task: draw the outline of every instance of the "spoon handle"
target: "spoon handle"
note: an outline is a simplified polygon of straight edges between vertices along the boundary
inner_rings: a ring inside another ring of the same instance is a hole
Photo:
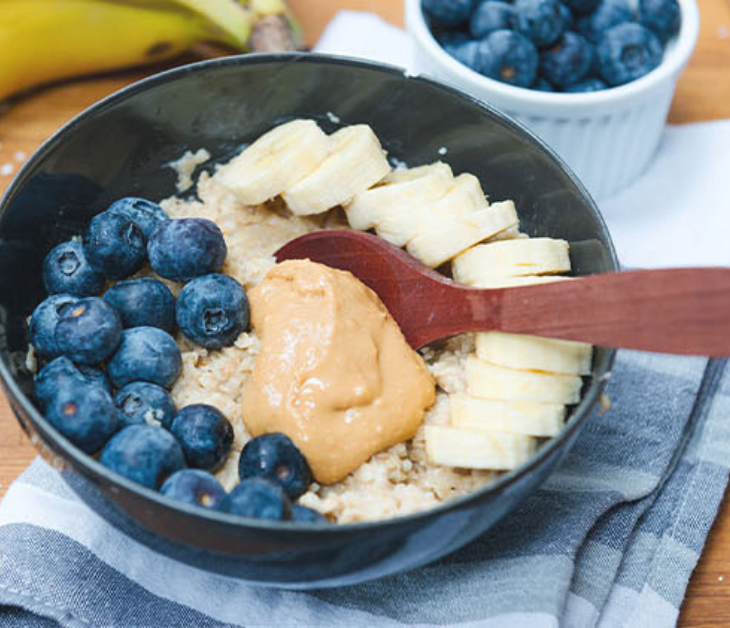
[[[465,290],[462,298],[473,303],[468,307],[474,323],[472,330],[489,327],[508,332],[521,333],[586,342],[596,345],[681,354],[703,355],[721,357],[730,355],[730,268],[684,268],[624,272],[588,276],[567,281],[498,290]],[[496,304],[496,314],[479,307],[478,302],[487,299],[492,309]],[[494,292],[501,293],[496,301]]]

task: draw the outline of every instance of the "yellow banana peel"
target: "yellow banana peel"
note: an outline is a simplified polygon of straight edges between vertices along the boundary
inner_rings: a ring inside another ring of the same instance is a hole
[[[215,41],[239,51],[247,51],[257,22],[266,14],[255,11],[236,0],[0,0],[0,47],[6,57],[0,67],[0,100],[38,85],[66,78],[162,61],[176,56],[200,41]],[[277,14],[290,18],[283,0],[267,0],[268,15]]]

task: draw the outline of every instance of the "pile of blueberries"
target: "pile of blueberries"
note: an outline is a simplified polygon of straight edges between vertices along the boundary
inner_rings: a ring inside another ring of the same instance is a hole
[[[488,77],[516,86],[551,92],[592,92],[634,81],[657,67],[662,61],[664,44],[679,32],[681,18],[678,0],[619,0],[422,0],[422,5],[436,38],[449,54],[468,67]]]
[[[305,459],[286,435],[276,433],[250,440],[239,465],[242,482],[228,495],[212,474],[223,465],[233,443],[234,431],[228,419],[212,405],[196,404],[177,409],[169,390],[182,372],[182,355],[172,334],[176,328],[191,342],[213,350],[232,345],[250,323],[249,303],[243,287],[231,277],[220,273],[228,250],[221,230],[210,220],[199,218],[170,219],[159,205],[145,199],[128,197],[119,200],[93,218],[83,239],[72,239],[53,248],[43,261],[42,278],[49,296],[32,313],[29,326],[30,340],[43,366],[35,378],[35,397],[47,420],[74,445],[124,477],[187,503],[255,517],[277,519],[324,520],[320,514],[290,502],[305,492],[312,478]],[[147,263],[159,277],[184,284],[177,299],[161,280],[148,276],[131,277]],[[105,290],[108,279],[117,282]]]

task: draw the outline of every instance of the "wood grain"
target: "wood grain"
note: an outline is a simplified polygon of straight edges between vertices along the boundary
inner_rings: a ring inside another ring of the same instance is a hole
[[[11,104],[0,112],[0,172],[5,165],[16,171],[19,164],[45,139],[63,123],[102,97],[150,73],[160,67],[75,81],[41,90]],[[730,118],[730,5],[727,0],[698,0],[702,21],[699,43],[688,68],[680,81],[670,115],[670,122],[681,123]],[[679,624],[688,627],[730,626],[730,500],[726,499],[711,532],[701,560],[692,577]],[[321,31],[338,9],[373,10],[396,25],[402,25],[402,3],[394,0],[289,0],[306,31],[308,44],[313,44]],[[35,455],[35,451],[18,426],[4,398],[0,394],[0,496]],[[176,62],[188,62],[211,54],[209,50],[202,48]],[[0,174],[0,191],[4,190],[12,176]]]

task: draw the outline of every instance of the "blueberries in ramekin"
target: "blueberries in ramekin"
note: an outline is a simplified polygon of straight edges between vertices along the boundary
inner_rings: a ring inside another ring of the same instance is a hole
[[[123,429],[111,438],[102,450],[99,461],[103,465],[130,480],[152,489],[158,489],[169,475],[186,467],[183,452],[174,436],[162,428],[144,424],[146,425],[132,425]]]
[[[515,86],[544,92],[587,93],[618,86],[641,77],[656,67],[663,57],[663,45],[680,31],[681,12],[677,0],[537,0],[483,0],[476,4],[465,24],[447,25],[425,10],[424,14],[435,37],[445,51],[457,61],[479,74]],[[600,45],[604,49],[616,46],[616,34],[611,31],[619,26],[630,34],[639,24],[654,34],[661,46],[629,38],[626,42],[632,49],[624,48],[624,60],[608,53],[609,62],[603,61],[604,70],[599,63],[596,48]],[[540,61],[533,72],[533,59],[537,53]],[[520,36],[531,45],[515,36]]]
[[[118,423],[117,411],[108,392],[98,385],[82,383],[78,381],[71,385],[60,385],[50,395],[45,407],[45,417],[56,429],[75,445],[88,454],[93,454],[100,450],[117,429]]]
[[[170,430],[182,447],[188,466],[211,471],[217,470],[223,463],[230,450],[233,440],[233,429],[227,418],[215,407],[204,404],[194,404],[182,408],[172,422]]]
[[[62,293],[80,297],[94,296],[103,290],[106,281],[104,274],[92,267],[85,256],[83,244],[79,241],[68,241],[54,247],[45,257],[42,268],[42,279],[48,294],[57,294]]]
[[[148,326],[157,327],[169,332],[173,331],[175,323],[175,299],[168,287],[160,281],[151,277],[141,277],[118,282],[105,292],[103,299],[116,309],[120,317],[123,327],[128,328],[142,326]]]
[[[52,295],[40,303],[33,312],[29,324],[30,341],[37,353],[46,358],[50,359],[56,357],[61,353],[56,341],[56,327],[64,310],[78,302],[80,298],[70,295]]]
[[[178,377],[182,368],[182,359],[177,343],[167,332],[153,327],[136,327],[122,331],[119,347],[108,362],[107,371],[115,386],[122,387],[131,382],[139,380],[154,383],[169,389]]]
[[[275,432],[258,436],[248,441],[244,447],[239,460],[239,475],[242,480],[255,477],[267,479],[280,485],[292,500],[296,499],[307,491],[312,481],[312,474],[306,459],[289,437],[282,433]]]
[[[242,286],[235,280],[227,275],[213,273],[197,278],[185,285],[178,297],[176,307],[176,318],[179,329],[190,341],[209,349],[217,349],[232,345],[240,333],[248,329],[250,321],[250,312],[248,299]]]
[[[93,267],[104,274],[107,278],[115,280],[127,278],[139,270],[145,262],[147,240],[141,227],[125,214],[106,212],[96,215],[92,220],[84,242],[84,251],[89,262]]]
[[[216,478],[210,473],[197,469],[182,469],[169,476],[162,486],[160,490],[163,495],[184,503],[201,507],[211,510],[221,510],[223,502],[227,494]]]
[[[613,86],[625,84],[642,76],[658,66],[661,62],[662,54],[662,46],[657,37],[648,29],[638,24],[621,24],[614,27],[607,32],[597,48],[599,73],[606,83]]]
[[[162,277],[176,281],[188,281],[205,274],[218,272],[222,267],[228,250],[222,233],[214,222],[201,218],[184,218],[163,222],[150,237],[148,248],[149,261],[154,271]]]
[[[158,226],[169,218],[159,204],[153,202],[143,198],[133,197],[126,197],[116,201],[109,206],[106,212],[121,214],[127,217],[139,225],[148,240]]]
[[[134,424],[142,424],[161,425],[166,428],[170,427],[177,412],[176,406],[171,395],[167,390],[156,384],[148,382],[136,381],[126,385],[119,390],[114,399],[115,404],[120,412],[120,421],[123,427]]]
[[[223,503],[223,508],[226,512],[252,518],[275,520],[287,520],[291,518],[291,503],[285,492],[279,485],[262,478],[250,478],[242,481],[228,494]]]
[[[82,300],[63,310],[56,327],[55,338],[60,351],[76,363],[90,365],[101,363],[115,351],[120,342],[122,327],[116,310],[99,297],[90,297]]]

